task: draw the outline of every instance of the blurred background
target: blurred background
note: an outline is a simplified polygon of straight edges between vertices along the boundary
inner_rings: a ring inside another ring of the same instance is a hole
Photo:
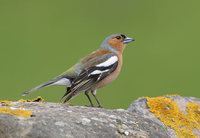
[[[157,0],[103,0],[99,1],[95,0],[89,0],[85,1],[81,0],[72,1],[60,0],[55,1],[51,0],[35,0],[33,1],[22,0],[18,1],[0,1],[0,64],[0,100],[17,100],[22,98],[29,99],[41,96],[48,102],[58,102],[61,97],[65,92],[65,87],[53,86],[41,89],[25,97],[20,96],[23,92],[51,79],[63,72],[70,67],[80,59],[99,47],[104,38],[114,33],[122,33],[137,40],[128,45],[124,52],[123,63],[123,67],[119,76],[113,83],[97,91],[97,96],[105,108],[122,108],[126,109],[136,98],[143,96],[160,96],[168,94],[178,94],[182,96],[187,96],[200,97],[200,34],[200,0],[194,0],[190,1],[186,0],[169,0],[165,1]],[[69,102],[72,104],[79,105],[89,105],[89,101],[84,94],[81,94]]]

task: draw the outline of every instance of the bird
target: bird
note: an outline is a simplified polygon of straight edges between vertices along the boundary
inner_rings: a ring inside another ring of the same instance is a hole
[[[67,102],[79,94],[83,92],[84,92],[88,99],[91,105],[91,107],[95,107],[89,95],[90,91],[94,97],[97,103],[98,103],[98,107],[103,108],[102,104],[101,104],[96,95],[97,89],[101,88],[105,86],[115,80],[119,74],[122,66],[122,55],[125,48],[127,44],[133,41],[135,41],[135,39],[128,37],[123,34],[113,34],[104,39],[104,40],[100,46],[100,48],[95,51],[94,51],[87,56],[83,58],[77,63],[66,71],[49,81],[31,89],[31,90],[24,92],[23,95],[24,96],[33,92],[41,88],[54,85],[59,86],[64,86],[66,87],[66,91],[59,101],[62,101],[64,97],[65,99],[63,103]]]

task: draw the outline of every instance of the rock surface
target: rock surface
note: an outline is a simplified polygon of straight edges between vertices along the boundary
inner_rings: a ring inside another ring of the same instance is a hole
[[[64,104],[53,103],[37,102],[13,102],[9,104],[0,104],[0,108],[10,108],[13,110],[18,109],[32,111],[32,115],[29,117],[24,117],[18,116],[2,113],[0,113],[0,138],[42,138],[72,138],[76,137],[81,138],[91,138],[95,137],[108,138],[126,137],[147,138],[164,138],[177,137],[176,132],[172,129],[170,127],[166,127],[160,120],[156,118],[154,114],[149,111],[145,98],[140,98],[132,103],[128,109],[128,110],[119,109],[115,110],[110,110],[98,108],[94,108],[82,106],[75,106]],[[200,106],[200,99],[186,98],[179,98],[180,105],[184,107],[184,104],[189,100],[196,101]],[[198,130],[196,134],[200,133]],[[185,99],[186,101],[182,100]]]
[[[159,119],[158,119],[154,113],[150,112],[149,107],[147,104],[147,98],[139,98],[139,99],[134,101],[129,107],[127,111],[135,113],[140,116],[141,116],[146,119],[148,119],[155,123],[160,124],[158,125],[165,129],[168,136],[172,138],[178,138],[177,134],[174,129],[170,128],[172,127],[168,127]],[[198,137],[200,138],[200,99],[192,97],[188,97],[174,96],[166,96],[161,98],[167,98],[172,99],[172,101],[176,102],[181,112],[185,115],[187,115],[186,106],[187,108],[188,103],[195,102],[198,106],[198,110],[197,112],[198,116],[198,120],[199,128],[198,129],[194,128],[192,130],[192,134],[193,132],[195,136],[194,137],[196,136],[196,138]],[[165,103],[165,101],[158,101],[161,102],[159,106],[161,106],[162,102]],[[173,122],[175,123],[171,125],[173,125],[181,122]],[[182,136],[182,135],[178,137],[188,137],[188,136]],[[161,97],[159,97],[154,98],[157,99]],[[193,137],[194,136],[190,136],[189,137]],[[170,115],[171,114],[167,115],[170,116]],[[180,124],[179,128],[181,126]],[[166,104],[168,107],[167,103]],[[175,115],[177,115],[176,113]],[[155,101],[156,103],[156,100]]]

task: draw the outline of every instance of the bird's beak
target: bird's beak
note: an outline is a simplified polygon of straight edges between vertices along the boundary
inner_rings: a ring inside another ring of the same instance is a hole
[[[123,40],[124,45],[125,44],[130,43],[130,42],[135,41],[135,39],[127,37]]]

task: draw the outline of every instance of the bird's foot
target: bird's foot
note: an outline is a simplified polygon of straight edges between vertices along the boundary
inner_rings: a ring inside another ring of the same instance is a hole
[[[103,107],[102,105],[100,105],[96,107],[100,108],[104,108]]]

